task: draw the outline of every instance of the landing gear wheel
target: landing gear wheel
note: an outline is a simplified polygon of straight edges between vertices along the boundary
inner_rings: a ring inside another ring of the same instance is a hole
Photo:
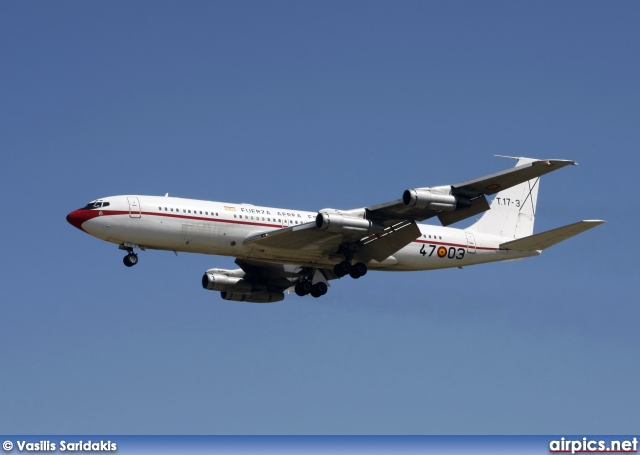
[[[336,276],[340,278],[350,273],[352,267],[350,262],[348,261],[344,261],[335,265],[333,270]]]
[[[311,291],[310,294],[314,297],[316,298],[321,296],[327,293],[328,288],[325,282],[318,282],[311,287]]]
[[[355,279],[359,278],[367,273],[367,265],[361,262],[359,262],[357,263],[351,267],[351,269],[349,273],[351,277]]]
[[[311,292],[312,288],[312,284],[308,281],[302,281],[297,283],[295,287],[295,291],[298,296],[303,296],[307,295]]]
[[[368,270],[368,269],[366,264],[361,262],[357,262],[354,267],[358,272],[360,276],[365,276]]]
[[[138,262],[138,257],[135,253],[131,253],[129,254],[123,258],[123,262],[125,266],[130,267],[135,266]]]

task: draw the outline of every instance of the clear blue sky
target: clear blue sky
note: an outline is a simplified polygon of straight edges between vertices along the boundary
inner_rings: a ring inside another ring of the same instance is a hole
[[[640,5],[636,2],[291,1],[165,2],[0,2],[0,188],[3,200],[0,329],[0,433],[343,434],[638,433],[639,324],[637,238],[640,125]],[[204,269],[235,266],[230,258],[149,251],[141,253],[138,267],[125,269],[117,247],[85,235],[65,222],[66,214],[95,198],[119,194],[161,194],[310,210],[359,207],[399,198],[405,188],[460,182],[514,165],[494,154],[572,159],[580,163],[542,179],[536,232],[585,219],[606,219],[608,223],[525,261],[421,273],[372,273],[359,280],[339,280],[322,299],[289,297],[273,306],[226,302],[199,285]]]

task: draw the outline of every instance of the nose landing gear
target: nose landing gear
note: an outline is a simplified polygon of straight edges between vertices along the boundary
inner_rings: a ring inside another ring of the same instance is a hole
[[[124,257],[123,260],[124,265],[128,267],[132,267],[138,263],[138,256],[134,253],[132,252]]]
[[[123,258],[123,262],[125,266],[130,267],[135,266],[138,262],[138,256],[134,252],[133,246],[125,245],[127,244],[123,244],[119,246],[119,249],[124,250],[125,250],[129,253]]]

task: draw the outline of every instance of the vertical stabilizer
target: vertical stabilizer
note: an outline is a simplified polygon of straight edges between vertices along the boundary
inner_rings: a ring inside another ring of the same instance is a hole
[[[490,205],[490,210],[486,211],[478,221],[466,230],[516,239],[531,235],[533,231],[540,177],[536,178],[497,193]],[[537,160],[526,158],[518,158],[517,167]]]

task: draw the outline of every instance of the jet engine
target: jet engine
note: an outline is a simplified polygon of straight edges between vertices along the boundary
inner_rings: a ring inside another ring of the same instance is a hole
[[[383,232],[385,228],[382,224],[362,218],[351,216],[346,216],[336,212],[326,211],[322,211],[317,214],[315,224],[317,229],[334,233],[338,233],[348,231],[353,231],[362,233],[363,235]]]
[[[428,209],[438,211],[454,211],[457,209],[469,207],[472,203],[468,198],[461,196],[452,196],[450,187],[434,187],[432,188],[418,188],[405,190],[402,199],[404,204],[409,207],[414,207],[417,209]]]
[[[255,303],[268,303],[282,301],[284,298],[284,293],[280,292],[266,291],[250,293],[242,293],[222,291],[221,294],[222,299],[232,301],[237,301]]]
[[[229,276],[220,272],[219,268],[216,272],[208,271],[202,276],[202,285],[204,289],[219,291],[229,291],[239,293],[251,293],[254,289],[253,284],[245,280],[240,276]]]

